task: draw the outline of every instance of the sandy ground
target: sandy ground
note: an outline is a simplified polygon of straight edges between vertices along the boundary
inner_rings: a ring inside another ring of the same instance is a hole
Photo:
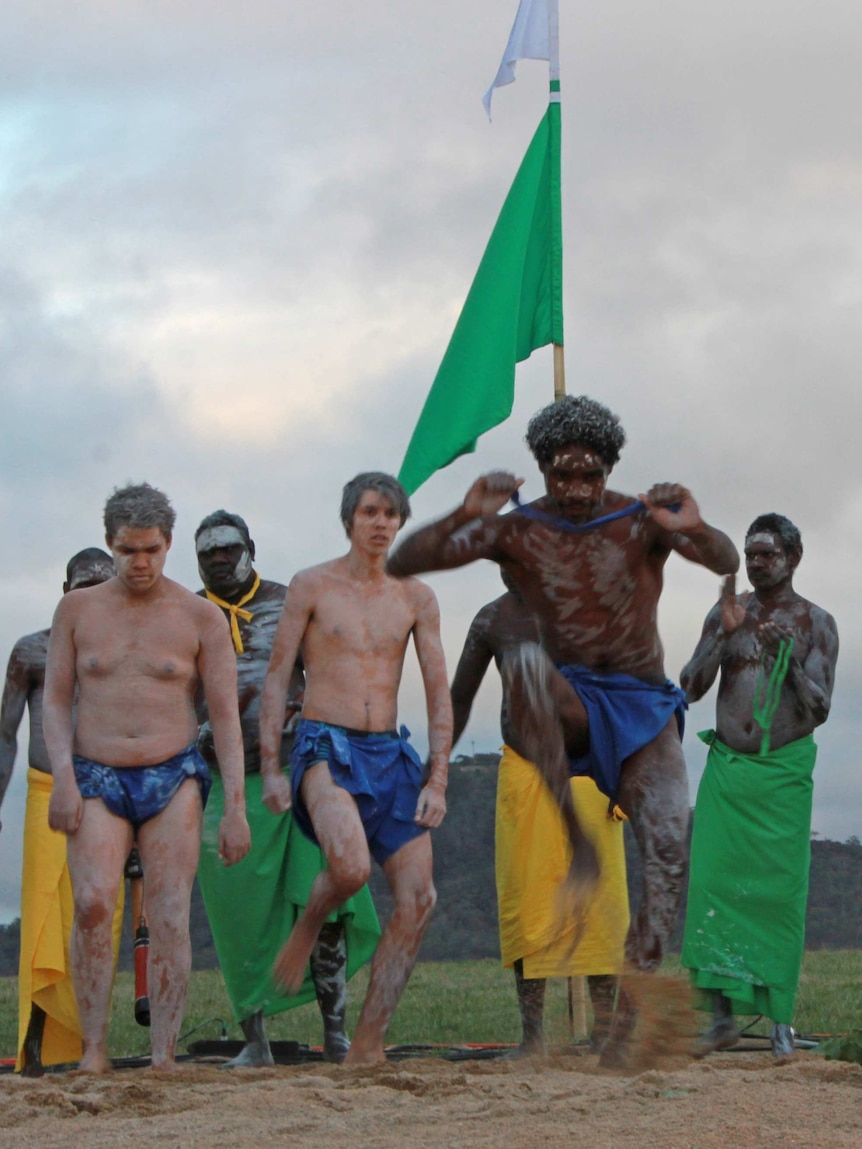
[[[701,1063],[677,1059],[676,1063],[626,1076],[599,1070],[595,1056],[572,1054],[518,1061],[446,1061],[430,1058],[392,1063],[373,1069],[345,1069],[324,1064],[227,1073],[207,1064],[188,1064],[171,1076],[140,1069],[119,1071],[105,1078],[54,1076],[32,1081],[10,1076],[0,1078],[0,1145],[5,1149],[68,1149],[152,1145],[181,1149],[289,1146],[293,1149],[357,1146],[367,1149],[465,1146],[529,1149],[582,1146],[592,1149],[763,1149],[763,1145],[859,1149],[862,1144],[862,1068],[801,1052],[789,1066],[775,1067],[769,1052],[718,1054]]]

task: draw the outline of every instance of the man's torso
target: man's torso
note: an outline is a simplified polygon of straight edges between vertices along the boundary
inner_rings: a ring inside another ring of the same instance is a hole
[[[821,609],[797,595],[792,602],[772,607],[763,604],[751,593],[739,597],[746,607],[746,616],[739,629],[727,638],[722,658],[717,705],[717,733],[722,742],[741,753],[758,753],[763,733],[754,718],[755,699],[774,663],[772,659],[767,659],[764,672],[761,665],[763,646],[757,630],[762,623],[770,620],[794,636],[793,655],[803,665],[812,649],[813,613]],[[781,691],[779,703],[771,726],[770,745],[776,749],[811,733],[814,726],[800,709],[792,693],[786,684]]]
[[[397,696],[406,645],[416,620],[413,580],[398,580],[386,575],[368,583],[348,576],[342,559],[308,572],[315,579],[314,606],[301,646],[307,676],[303,717],[360,730],[389,730],[397,725]]]
[[[21,663],[28,682],[27,703],[29,722],[28,766],[45,773],[52,773],[45,745],[42,724],[42,713],[45,673],[50,629],[45,629],[33,634],[25,636],[16,643],[15,654]]]
[[[652,523],[643,512],[574,534],[514,513],[501,518],[497,540],[502,564],[510,574],[540,629],[543,645],[555,663],[580,665],[604,673],[625,673],[653,682],[664,682],[663,652],[657,629],[657,609],[663,583],[663,567],[669,552]],[[634,502],[631,497],[608,491],[601,513],[608,513]]]
[[[74,743],[75,752],[95,761],[118,767],[147,765],[163,761],[194,741],[197,727],[192,697],[198,677],[197,660],[200,651],[202,616],[194,607],[195,597],[170,580],[162,579],[159,596],[137,599],[125,597],[113,582],[83,593],[76,605],[73,627],[78,693],[78,712]]]
[[[244,750],[245,773],[257,773],[260,769],[259,719],[260,696],[268,665],[276,630],[284,603],[287,588],[283,584],[261,579],[257,594],[241,607],[252,614],[250,621],[241,617],[237,619],[243,651],[237,655],[238,698]],[[217,767],[211,736],[199,741],[199,748],[210,765]],[[207,720],[208,714],[203,694],[199,690],[197,701],[198,720],[202,723]],[[282,747],[282,762],[286,765],[289,755],[289,739],[286,735]],[[301,678],[298,674],[291,685],[291,698],[301,689]],[[291,709],[286,716],[286,725],[294,713]],[[228,612],[224,611],[225,617],[229,618]]]

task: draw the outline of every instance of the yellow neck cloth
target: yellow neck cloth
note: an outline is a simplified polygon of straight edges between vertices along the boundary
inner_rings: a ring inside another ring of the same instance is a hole
[[[244,652],[244,648],[237,619],[241,617],[245,621],[250,621],[253,617],[253,612],[241,609],[246,603],[253,599],[259,588],[261,580],[259,574],[255,573],[255,580],[250,590],[236,603],[230,603],[220,598],[205,588],[206,598],[229,613],[231,634],[236,653],[240,654]]]

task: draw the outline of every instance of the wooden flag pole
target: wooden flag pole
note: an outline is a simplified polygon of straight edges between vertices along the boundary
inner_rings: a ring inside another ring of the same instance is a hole
[[[554,380],[554,400],[558,401],[566,395],[565,376],[564,348],[562,344],[554,343],[553,348]]]

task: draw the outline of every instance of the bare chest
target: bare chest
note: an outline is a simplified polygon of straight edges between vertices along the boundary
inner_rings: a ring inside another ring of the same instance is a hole
[[[197,678],[196,660],[198,648],[197,632],[185,620],[167,615],[156,622],[121,618],[112,626],[109,619],[97,628],[80,629],[76,636],[76,671],[79,682],[83,685],[89,682],[129,683],[142,680],[176,683],[187,686]]]
[[[387,593],[357,592],[352,594],[326,596],[318,603],[307,638],[312,641],[358,655],[377,655],[387,657],[402,653],[415,621],[414,613],[400,595],[391,591]]]

